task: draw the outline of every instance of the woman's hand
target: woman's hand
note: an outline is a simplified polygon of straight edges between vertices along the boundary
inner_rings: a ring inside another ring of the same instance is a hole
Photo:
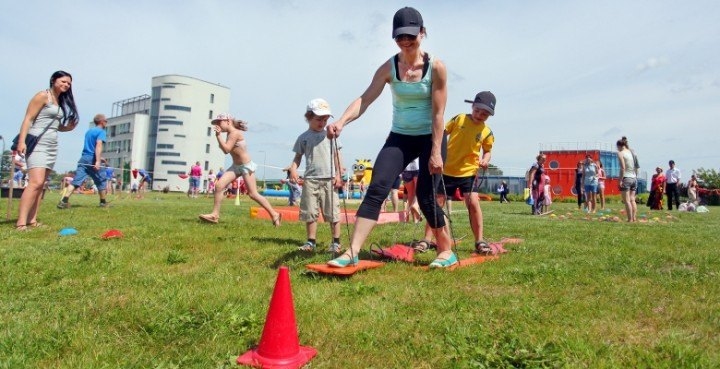
[[[344,125],[336,121],[330,124],[326,127],[327,137],[329,139],[333,139],[339,137]]]
[[[19,141],[17,147],[17,151],[21,156],[25,156],[26,149],[26,145],[24,141],[23,139],[23,141]]]
[[[441,156],[440,153],[433,153],[430,157],[428,165],[429,165],[429,168],[430,174],[442,174],[443,170],[443,161]]]

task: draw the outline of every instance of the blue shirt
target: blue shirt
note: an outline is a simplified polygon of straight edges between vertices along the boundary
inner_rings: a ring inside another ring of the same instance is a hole
[[[98,140],[106,143],[106,133],[104,129],[97,126],[88,130],[85,135],[84,145],[82,153],[82,156],[95,156],[96,145]]]

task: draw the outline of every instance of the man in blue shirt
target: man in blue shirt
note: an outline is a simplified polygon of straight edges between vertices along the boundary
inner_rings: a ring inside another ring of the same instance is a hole
[[[101,169],[101,157],[103,145],[106,141],[106,135],[105,128],[108,122],[104,114],[97,114],[93,121],[96,126],[91,128],[85,133],[84,145],[80,159],[79,159],[74,179],[67,189],[64,196],[57,206],[61,210],[69,207],[69,198],[77,187],[81,186],[88,177],[92,179],[97,189],[100,199],[100,206],[103,207],[107,206],[105,197],[106,193],[106,184],[107,180],[106,176],[105,169]]]

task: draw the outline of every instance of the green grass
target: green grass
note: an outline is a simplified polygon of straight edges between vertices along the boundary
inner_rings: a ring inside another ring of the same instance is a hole
[[[520,237],[526,242],[505,247],[512,251],[495,261],[452,271],[424,271],[410,265],[394,263],[347,278],[328,278],[303,271],[306,263],[327,261],[327,253],[304,254],[294,250],[305,240],[304,224],[287,222],[275,230],[269,221],[249,219],[249,201],[225,202],[219,225],[200,224],[196,215],[211,210],[211,199],[187,199],[184,195],[152,194],[141,200],[114,198],[110,209],[97,208],[97,196],[73,196],[70,210],[55,209],[58,194],[48,194],[39,216],[45,227],[24,233],[14,231],[17,201],[13,205],[11,220],[0,229],[0,368],[235,368],[235,358],[259,341],[279,265],[290,266],[300,343],[319,350],[310,367],[323,368],[720,368],[720,255],[719,208],[707,214],[673,213],[675,220],[638,224],[586,221],[574,211],[575,204],[553,204],[556,214],[574,213],[572,219],[530,216],[526,204],[482,203],[487,238]],[[420,227],[392,224],[377,227],[368,242],[387,244],[421,237]],[[469,235],[459,246],[460,255],[468,256],[472,242],[466,214],[457,210],[452,217],[455,235]],[[329,226],[319,225],[319,251],[329,243]],[[103,240],[99,236],[113,227],[125,233],[123,239]],[[76,236],[59,237],[57,232],[66,226],[78,229]],[[433,256],[425,253],[418,258],[427,263]],[[2,198],[0,210],[5,215],[7,202]],[[665,220],[665,211],[651,214]],[[611,203],[615,215],[622,205]],[[343,243],[347,243],[347,228],[343,227]]]

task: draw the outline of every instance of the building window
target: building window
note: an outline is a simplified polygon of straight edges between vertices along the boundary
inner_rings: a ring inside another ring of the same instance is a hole
[[[210,103],[214,103],[214,96],[215,98],[214,94],[210,94]]]
[[[174,148],[174,144],[157,144],[157,149],[172,149]]]
[[[174,137],[181,138],[186,138],[186,135],[180,134],[175,134]]]
[[[208,127],[207,130],[207,136],[209,137],[211,136],[212,128],[213,127]]]
[[[209,112],[209,115],[208,119],[213,119],[213,112],[211,109]]]
[[[210,153],[210,145],[208,144],[206,144],[206,153]]]
[[[164,105],[164,109],[167,110],[177,110],[182,111],[191,112],[191,107],[186,106],[172,105]]]
[[[206,161],[204,163],[204,169],[206,172],[209,168],[209,163],[210,162]]]
[[[182,121],[174,120],[159,120],[158,123],[160,125],[183,125],[183,123]]]
[[[161,162],[162,164],[173,165],[179,165],[186,166],[188,162],[184,161],[178,161],[166,160],[162,160]]]
[[[168,130],[168,128],[159,128],[158,131],[163,132],[169,131]]]
[[[556,160],[551,160],[549,163],[549,167],[554,170],[559,168],[559,162]]]
[[[172,152],[156,152],[155,156],[167,156],[180,157],[180,153]]]
[[[558,185],[556,185],[552,187],[552,193],[557,196],[562,194],[562,186]]]

